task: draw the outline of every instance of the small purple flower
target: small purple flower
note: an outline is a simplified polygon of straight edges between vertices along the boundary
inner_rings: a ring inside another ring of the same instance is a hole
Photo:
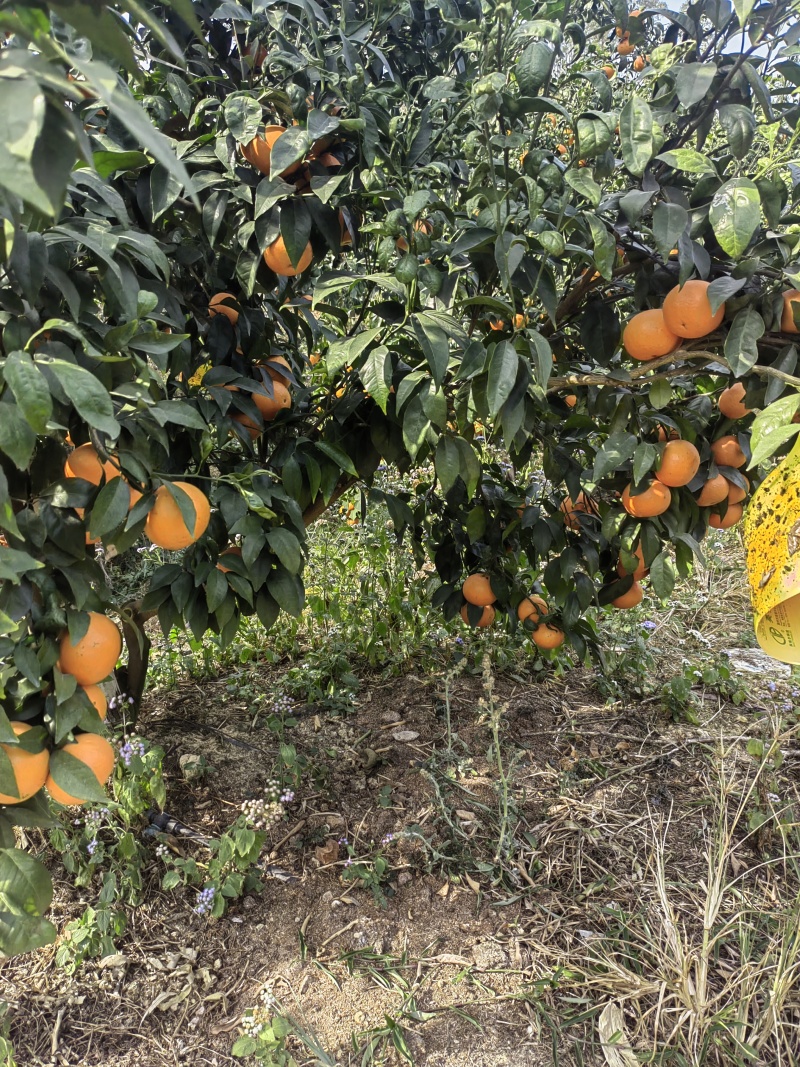
[[[279,796],[280,802],[284,804],[288,804],[293,802],[295,798],[295,793],[291,790],[287,790]]]
[[[774,693],[775,692],[777,687],[775,682],[771,682],[767,683],[767,688],[770,693]]]
[[[343,836],[338,839],[338,844],[342,846],[346,846],[348,845],[348,841],[347,837]]]
[[[213,905],[215,896],[215,886],[205,888],[199,892],[197,906],[192,910],[199,915],[205,915],[210,911]]]
[[[348,858],[344,863],[344,867],[347,868],[353,865],[353,858]]]
[[[88,842],[87,846],[87,850],[89,857],[93,856],[99,844],[98,840],[95,838]]]
[[[393,841],[395,835],[390,832],[385,834],[381,841],[381,845],[386,845]]]
[[[129,768],[134,756],[143,757],[145,753],[145,744],[140,740],[135,739],[126,741],[120,748],[120,757],[126,767]]]
[[[642,623],[642,628],[649,632],[653,631],[657,628],[657,624],[651,620],[647,620]]]
[[[464,643],[463,639],[460,636],[455,638],[455,643],[460,646]]]

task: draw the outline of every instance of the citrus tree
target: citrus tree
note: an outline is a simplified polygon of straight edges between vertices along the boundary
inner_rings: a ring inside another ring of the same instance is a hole
[[[602,650],[598,606],[635,606],[646,575],[662,599],[692,567],[707,529],[735,524],[759,478],[757,464],[788,445],[798,404],[795,336],[800,326],[796,148],[798,3],[698,0],[681,13],[656,7],[630,11],[623,0],[434,0],[396,4],[303,0],[43,5],[2,0],[0,66],[0,328],[0,700],[0,950],[11,953],[51,940],[48,877],[28,854],[14,848],[13,824],[40,824],[49,817],[46,795],[66,805],[100,798],[115,755],[103,736],[104,680],[123,654],[126,691],[140,701],[147,667],[147,619],[232,641],[245,614],[271,627],[281,611],[302,612],[305,529],[353,485],[360,483],[439,573],[435,604],[471,625],[522,625],[541,651],[568,643],[580,657]],[[121,603],[108,577],[109,562],[145,539],[169,552],[142,599]],[[370,486],[379,464],[430,469],[412,493],[386,494]],[[775,402],[752,440],[750,414]]]

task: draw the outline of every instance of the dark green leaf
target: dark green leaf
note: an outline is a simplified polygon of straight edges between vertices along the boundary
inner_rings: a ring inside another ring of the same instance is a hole
[[[685,208],[677,204],[663,202],[656,205],[653,212],[653,234],[657,249],[663,258],[668,258],[671,250],[677,246],[677,241],[685,232],[689,222],[689,213]]]
[[[511,394],[515,383],[519,366],[519,357],[513,345],[508,341],[503,341],[498,344],[491,355],[488,370],[487,399],[490,413],[495,416]]]
[[[103,537],[120,527],[126,520],[130,506],[130,488],[127,482],[120,476],[112,479],[101,489],[91,511],[89,519],[89,531],[92,538]]]
[[[716,64],[711,63],[686,63],[677,67],[676,90],[679,99],[684,108],[689,108],[704,98],[710,89],[717,72]]]
[[[741,257],[759,226],[761,218],[760,195],[757,186],[747,178],[735,178],[727,182],[715,193],[711,204],[709,217],[717,239],[726,253],[735,258]]]
[[[638,176],[643,174],[655,151],[655,144],[653,132],[653,117],[649,105],[635,94],[625,103],[620,116],[620,136],[623,158],[626,167],[633,174]]]
[[[754,308],[746,307],[739,311],[734,318],[724,346],[725,356],[735,377],[740,378],[758,362],[758,341],[765,332],[765,325],[761,316]]]
[[[52,401],[47,382],[28,354],[18,351],[10,353],[3,366],[3,374],[23,414],[36,434],[45,434],[48,421],[52,413]]]
[[[0,453],[5,453],[19,470],[25,470],[28,466],[36,444],[36,435],[20,408],[16,405],[0,401]]]
[[[52,373],[80,416],[92,427],[116,439],[120,431],[119,424],[115,421],[112,401],[106,389],[96,377],[80,366],[47,356],[40,356],[37,361],[42,368]]]

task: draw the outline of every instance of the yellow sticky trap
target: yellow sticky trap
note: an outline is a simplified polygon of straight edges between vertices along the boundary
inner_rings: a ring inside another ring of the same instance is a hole
[[[752,498],[745,515],[744,532],[748,575],[755,618],[756,637],[762,649],[773,658],[786,663],[800,663],[800,437],[792,450],[765,479]]]

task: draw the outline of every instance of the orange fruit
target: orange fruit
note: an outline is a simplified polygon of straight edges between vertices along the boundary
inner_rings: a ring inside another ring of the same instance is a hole
[[[622,338],[623,347],[631,358],[641,361],[645,361],[667,355],[674,351],[680,344],[680,337],[666,326],[661,308],[643,311],[633,316],[626,325]]]
[[[624,56],[631,54],[634,50],[634,46],[628,40],[622,39],[617,46],[617,51],[619,55]]]
[[[654,476],[664,484],[671,487],[678,487],[686,485],[696,476],[701,460],[699,452],[694,445],[681,439],[669,441],[666,445],[661,458],[661,463]]]
[[[313,249],[309,241],[296,266],[292,264],[282,237],[278,237],[275,241],[265,249],[263,257],[267,266],[277,275],[287,277],[293,277],[303,272],[312,263]]]
[[[676,440],[680,437],[678,430],[673,427],[668,428],[663,425],[659,424],[657,431],[657,440],[660,442],[664,442],[668,440]]]
[[[190,530],[186,525],[178,505],[166,485],[160,486],[155,495],[155,502],[146,519],[144,532],[150,541],[159,547],[170,550],[177,550],[185,548],[197,541],[205,531],[210,519],[210,505],[207,496],[196,486],[184,481],[177,481],[172,484],[182,490],[190,497],[195,509],[194,529]]]
[[[743,507],[741,503],[728,504],[724,517],[712,512],[709,518],[709,526],[716,529],[727,529],[739,522],[742,517],[743,511]]]
[[[736,438],[730,434],[718,439],[711,444],[711,451],[715,461],[718,465],[739,468],[746,463],[747,459]]]
[[[237,323],[240,313],[232,304],[236,302],[234,295],[226,292],[222,292],[211,297],[208,307],[208,313],[210,318],[220,314],[224,315],[234,326]]]
[[[287,388],[290,386],[290,378],[280,372],[279,367],[283,367],[291,372],[291,366],[287,359],[282,356],[270,356],[268,361],[258,365],[266,371],[271,379],[280,383]]]
[[[520,621],[524,622],[529,619],[534,623],[538,623],[540,615],[546,615],[549,609],[547,603],[539,596],[535,594],[530,594],[521,601],[517,609],[517,614]]]
[[[261,414],[265,422],[273,421],[280,411],[291,407],[291,395],[285,386],[275,379],[272,383],[273,397],[257,393],[252,393],[251,398]]]
[[[485,628],[490,626],[493,622],[495,618],[495,610],[493,606],[489,605],[483,607],[481,616],[476,625],[479,628]],[[461,617],[465,623],[470,624],[468,612],[468,605],[464,604],[461,609]]]
[[[751,413],[751,410],[744,405],[745,389],[744,383],[736,382],[721,393],[718,402],[719,411],[726,417],[733,420],[740,419]]]
[[[686,282],[683,287],[675,286],[665,297],[662,308],[666,327],[680,337],[694,339],[703,337],[715,330],[723,320],[725,309],[724,302],[718,309],[716,313],[712,313],[708,295],[709,282],[695,279]]]
[[[792,308],[793,304],[800,300],[800,290],[791,290],[783,293],[783,308],[781,320],[781,331],[788,333],[799,333],[800,329],[795,325]]]
[[[575,502],[568,497],[563,500],[560,505],[560,509],[565,517],[565,525],[569,528],[575,531],[580,531],[581,527],[580,519],[578,513],[591,514],[595,514],[595,509],[591,500],[584,492],[580,492]]]
[[[545,650],[552,650],[556,649],[562,645],[565,639],[565,634],[561,629],[548,623],[544,623],[537,626],[531,634],[531,638],[536,646],[540,649]]]
[[[645,61],[643,57],[639,56],[634,60],[633,67],[634,71],[639,72],[643,70],[645,66]]]
[[[638,544],[633,554],[639,559],[639,563],[633,573],[633,577],[636,582],[640,581],[649,574],[649,570],[646,566],[643,557],[642,546]],[[622,577],[626,576],[626,572],[621,559],[617,563],[617,573]]]
[[[109,741],[100,735],[92,733],[82,733],[76,737],[75,741],[62,746],[60,750],[68,753],[86,765],[92,771],[100,785],[104,785],[112,773],[115,761],[115,751]],[[63,805],[83,805],[87,798],[75,797],[64,791],[54,780],[52,775],[48,775],[45,785],[52,799]]]
[[[578,399],[576,395],[572,393],[568,393],[563,398],[566,405],[571,408],[575,407]]]
[[[601,68],[603,72],[609,80],[613,79],[616,73],[616,71],[614,67],[610,65],[605,65]]]
[[[87,685],[82,687],[85,693],[96,710],[101,720],[106,720],[108,705],[106,696],[102,688],[96,684]]]
[[[0,793],[0,805],[9,805],[22,803],[36,794],[44,785],[48,775],[49,759],[49,751],[45,749],[36,753],[29,752],[18,745],[5,743],[1,746],[10,761],[19,793],[18,797]],[[28,723],[12,722],[11,726],[14,733],[18,737],[32,728]]]
[[[497,598],[492,589],[489,577],[485,574],[477,573],[469,576],[462,585],[462,595],[467,602],[474,605],[484,607],[495,603]]]
[[[231,417],[236,422],[244,427],[253,441],[260,436],[264,429],[258,426],[255,422],[246,415],[242,413],[237,413]]]
[[[115,623],[102,613],[90,611],[87,631],[76,643],[72,642],[67,631],[60,638],[59,658],[58,665],[62,672],[72,674],[81,686],[93,685],[105,679],[115,667],[122,649],[122,638],[119,630]]]
[[[745,500],[750,486],[749,480],[746,477],[747,487],[743,488],[727,480],[729,486],[727,498],[728,504],[736,504]]]
[[[630,36],[630,31],[624,30],[618,26],[615,30],[617,38],[627,40]]]
[[[563,144],[559,144],[556,148],[557,153],[560,155],[566,155],[568,151],[567,147]]]
[[[264,137],[256,136],[249,144],[241,146],[242,153],[247,161],[263,174],[269,175],[270,169],[271,151],[278,139],[286,132],[284,128],[276,125],[270,125],[265,128]],[[295,172],[301,165],[299,161],[280,172],[280,177],[286,177]]]
[[[514,327],[519,330],[524,328],[527,324],[527,317],[524,315],[519,313],[514,315],[513,321]]]
[[[729,484],[722,474],[715,475],[715,477],[708,479],[696,499],[699,506],[713,506],[721,502],[726,499],[729,491]]]
[[[627,485],[621,497],[623,506],[628,513],[637,518],[646,518],[658,516],[663,513],[669,508],[671,501],[671,489],[657,480],[653,479],[648,488],[641,493],[635,495],[631,494],[632,484]]]
[[[120,476],[120,467],[110,460],[103,462],[92,444],[86,443],[75,448],[68,457],[64,466],[64,475],[68,478],[81,478],[95,485],[99,485],[103,477],[108,481]]]
[[[223,564],[222,561],[223,557],[230,556],[242,556],[242,550],[239,546],[233,545],[223,551],[220,555],[216,567],[223,573],[228,573],[231,569]]]
[[[636,606],[643,600],[643,591],[641,586],[638,581],[634,581],[630,589],[613,600],[612,604],[615,608],[622,609],[628,609]]]

